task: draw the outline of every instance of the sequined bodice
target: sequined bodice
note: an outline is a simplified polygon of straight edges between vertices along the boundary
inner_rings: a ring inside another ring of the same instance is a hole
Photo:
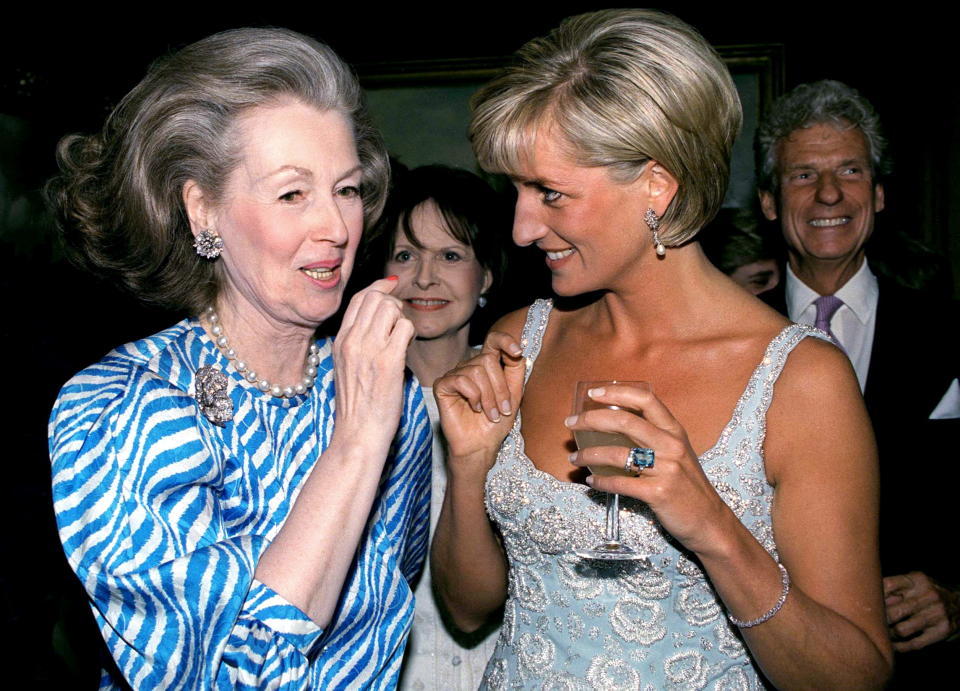
[[[579,484],[565,482],[537,469],[525,454],[519,415],[486,479],[486,509],[501,531],[510,566],[508,597],[502,631],[481,689],[631,689],[657,691],[664,689],[757,689],[762,687],[742,641],[727,620],[722,605],[695,559],[667,535],[645,503],[627,498],[621,499],[621,533],[624,540],[650,554],[654,569],[643,569],[634,562],[605,563],[582,560],[571,552],[594,545],[603,532],[605,494]],[[820,333],[806,326],[790,325],[770,343],[715,446],[699,457],[705,472],[725,502],[765,548],[776,556],[771,523],[772,487],[766,482],[762,452],[766,415],[775,382],[791,349],[804,337]],[[540,300],[530,308],[521,343],[527,358],[527,377],[534,365],[553,304]]]

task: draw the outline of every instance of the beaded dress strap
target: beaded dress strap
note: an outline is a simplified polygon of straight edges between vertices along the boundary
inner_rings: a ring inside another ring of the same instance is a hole
[[[811,337],[819,338],[828,342],[833,342],[825,332],[810,326],[794,323],[786,327],[768,344],[762,366],[771,384],[780,374],[790,353],[804,338]]]
[[[746,394],[752,389],[755,391],[752,415],[758,444],[762,445],[765,439],[766,429],[766,413],[772,400],[774,387],[786,363],[788,356],[797,345],[807,337],[813,337],[833,343],[827,334],[811,326],[800,324],[791,324],[783,329],[768,345],[763,360],[756,370],[744,395],[744,399],[752,398]],[[737,409],[741,409],[747,400],[743,400]]]
[[[529,378],[535,361],[541,348],[543,335],[546,328],[553,305],[552,299],[538,299],[529,307],[523,329],[520,343],[525,359],[525,383]]]

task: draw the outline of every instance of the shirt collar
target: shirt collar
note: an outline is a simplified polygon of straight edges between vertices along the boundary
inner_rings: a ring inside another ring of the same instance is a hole
[[[835,294],[851,311],[862,324],[866,324],[877,302],[879,291],[876,278],[869,269],[867,260],[865,258],[860,268]],[[810,307],[820,295],[795,275],[788,262],[786,269],[786,277],[785,296],[789,315],[793,318],[797,317]]]
[[[850,309],[862,324],[866,324],[877,303],[879,292],[877,280],[870,270],[866,258],[854,276],[835,293]]]

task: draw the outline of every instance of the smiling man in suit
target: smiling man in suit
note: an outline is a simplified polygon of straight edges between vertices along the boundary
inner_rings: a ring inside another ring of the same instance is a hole
[[[882,179],[890,171],[879,120],[872,106],[855,90],[837,81],[803,84],[776,101],[758,129],[756,139],[760,203],[767,220],[779,222],[789,251],[784,287],[763,295],[767,302],[797,322],[814,325],[827,332],[848,355],[858,377],[877,437],[881,474],[880,541],[887,615],[899,667],[892,688],[922,688],[916,684],[956,668],[956,645],[941,642],[957,634],[960,615],[960,579],[955,566],[960,548],[955,538],[958,444],[960,440],[956,306],[902,287],[871,272],[866,252],[876,216],[886,204]]]

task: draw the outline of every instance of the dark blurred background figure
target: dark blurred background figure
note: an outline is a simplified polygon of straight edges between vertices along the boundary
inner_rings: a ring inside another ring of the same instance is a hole
[[[944,642],[957,633],[960,610],[955,531],[956,445],[960,439],[960,394],[958,390],[957,305],[944,299],[937,287],[937,268],[914,243],[901,253],[905,277],[897,282],[898,256],[889,250],[898,238],[883,238],[883,260],[874,263],[872,237],[888,231],[875,231],[876,216],[888,204],[883,183],[891,168],[878,116],[870,103],[851,87],[833,80],[802,84],[776,101],[757,131],[756,142],[759,196],[765,217],[780,223],[789,253],[783,289],[766,293],[765,300],[795,321],[816,325],[829,333],[848,356],[858,376],[877,439],[881,472],[880,540],[888,624],[897,655],[894,688],[933,688],[955,670],[956,641]]]
[[[770,233],[763,233],[756,218],[749,209],[722,209],[714,219],[704,227],[698,237],[703,251],[713,264],[754,296],[776,288],[781,279],[782,243],[778,242],[778,237]]]

